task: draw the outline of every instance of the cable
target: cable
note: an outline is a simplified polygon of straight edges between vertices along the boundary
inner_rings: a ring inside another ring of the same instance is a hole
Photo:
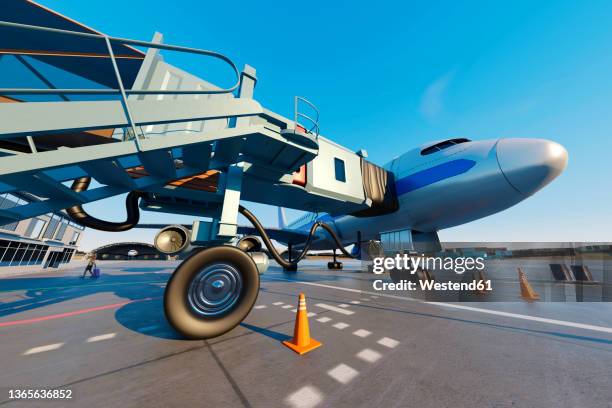
[[[299,261],[302,260],[310,248],[312,237],[318,228],[322,228],[326,230],[333,239],[337,248],[339,248],[344,255],[350,258],[356,258],[347,251],[341,243],[338,237],[332,228],[328,225],[320,221],[315,222],[310,229],[309,234],[302,251],[292,263],[282,258],[272,243],[264,228],[256,217],[251,212],[241,205],[239,207],[239,212],[248,219],[258,232],[273,257],[283,268],[290,269],[296,268]]]
[[[77,205],[66,209],[67,214],[78,224],[98,230],[113,232],[121,232],[129,230],[138,224],[140,217],[140,211],[138,206],[139,198],[145,194],[139,191],[131,191],[127,196],[125,201],[127,216],[125,221],[121,222],[112,222],[99,219],[92,216],[85,211],[81,205]],[[81,192],[87,190],[91,181],[91,177],[82,177],[75,180],[70,188],[76,192]]]

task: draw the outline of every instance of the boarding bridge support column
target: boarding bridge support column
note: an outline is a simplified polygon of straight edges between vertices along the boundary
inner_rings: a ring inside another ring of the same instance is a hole
[[[243,167],[240,165],[233,165],[228,168],[226,175],[226,183],[223,204],[219,221],[219,230],[217,235],[220,237],[232,238],[236,236],[237,230],[237,224],[238,212],[240,201],[241,188],[243,173]]]
[[[219,145],[215,153],[215,161],[228,164],[235,163],[237,159],[246,138],[237,138],[230,141],[227,141]],[[239,92],[238,93],[238,98],[243,99],[253,99],[255,86],[257,81],[255,68],[245,64],[241,75]],[[231,118],[229,127],[246,127],[250,125],[250,118],[248,117]]]

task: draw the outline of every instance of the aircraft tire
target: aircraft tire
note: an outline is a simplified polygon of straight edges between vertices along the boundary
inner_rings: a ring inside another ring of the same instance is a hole
[[[236,247],[218,246],[195,252],[182,262],[174,272],[167,285],[164,296],[164,309],[166,317],[171,325],[184,336],[191,339],[206,339],[216,337],[229,331],[241,323],[255,304],[259,290],[259,274],[256,265],[249,255]]]

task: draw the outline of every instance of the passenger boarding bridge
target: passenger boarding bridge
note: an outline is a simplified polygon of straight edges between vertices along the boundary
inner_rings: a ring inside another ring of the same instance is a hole
[[[157,33],[151,42],[112,37],[98,32],[31,2],[19,2],[9,8],[0,24],[1,59],[13,58],[45,87],[1,87],[0,93],[0,140],[0,192],[28,191],[42,200],[0,210],[0,223],[6,223],[72,207],[133,191],[139,191],[141,209],[207,217],[215,219],[204,240],[235,236],[239,199],[310,211],[325,211],[333,215],[385,210],[387,203],[370,180],[383,170],[369,163],[361,156],[319,135],[319,112],[306,98],[295,97],[294,117],[289,119],[266,109],[254,98],[256,70],[246,64],[241,72],[228,57],[213,51],[164,44],[162,35]],[[211,58],[223,62],[236,78],[230,88],[221,88],[164,61],[164,51],[178,52],[198,58]],[[74,78],[86,80],[98,86],[61,88],[39,66],[62,71]],[[75,189],[69,182],[84,178],[98,182]],[[362,170],[371,175],[362,178]],[[44,27],[31,22],[45,22]]]

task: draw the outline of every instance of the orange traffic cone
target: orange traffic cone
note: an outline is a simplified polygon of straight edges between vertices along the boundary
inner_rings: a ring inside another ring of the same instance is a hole
[[[519,279],[521,291],[521,296],[524,300],[531,301],[539,300],[540,298],[539,296],[531,286],[527,279],[525,274],[519,266],[518,271]]]
[[[304,354],[322,345],[323,344],[315,340],[310,337],[305,297],[303,293],[300,293],[299,298],[299,302],[294,330],[294,335],[292,341],[283,341],[282,343],[300,355]]]

